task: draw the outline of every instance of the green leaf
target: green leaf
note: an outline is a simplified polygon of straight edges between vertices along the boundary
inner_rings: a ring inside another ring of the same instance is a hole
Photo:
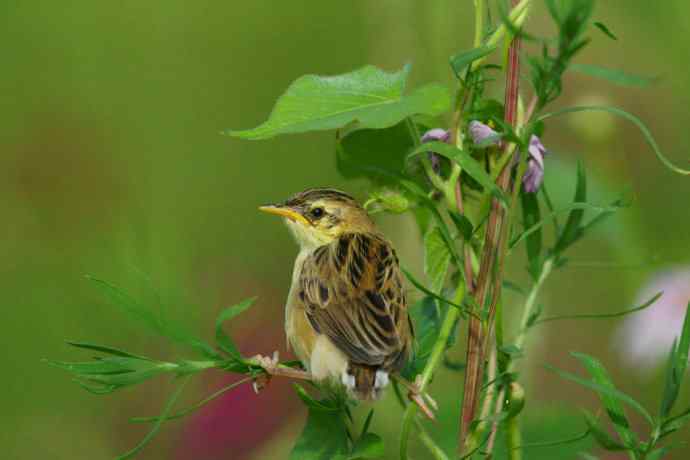
[[[593,25],[606,35],[613,40],[618,40],[617,36],[613,34],[609,28],[604,24],[601,22],[599,22],[598,21],[593,23]]]
[[[423,370],[430,355],[435,342],[437,340],[441,325],[441,316],[440,309],[432,297],[424,297],[408,310],[414,327],[416,347],[415,346],[414,357],[410,360],[402,373],[405,378],[412,379]]]
[[[529,271],[534,279],[538,278],[541,265],[542,241],[542,234],[538,226],[537,230],[526,236],[526,245]],[[540,210],[538,200],[536,194],[532,193],[522,193],[521,197],[523,216],[523,228],[528,229],[540,222]]]
[[[126,460],[135,456],[150,442],[160,429],[163,423],[168,417],[175,403],[180,396],[186,385],[189,380],[189,377],[185,377],[168,400],[163,410],[158,419],[149,432],[142,440],[142,441],[129,451],[124,454],[117,457],[117,460]]]
[[[348,440],[344,418],[342,413],[335,414],[331,412],[313,409],[310,406],[306,423],[301,435],[289,456],[289,460],[331,460],[339,456],[345,456],[349,453],[348,444]]]
[[[557,374],[562,378],[579,384],[595,391],[601,395],[606,395],[617,399],[627,404],[641,414],[650,425],[654,426],[654,421],[649,412],[630,396],[620,391],[598,383],[594,381],[587,380],[569,372],[561,370],[549,365],[544,365],[547,369]]]
[[[143,323],[156,333],[169,338],[179,343],[195,348],[207,357],[218,358],[217,352],[208,344],[189,333],[184,325],[161,317],[153,312],[153,310],[143,305],[123,290],[118,287],[103,280],[87,275],[86,278],[94,284],[111,302],[115,306],[119,308],[127,314]]]
[[[581,231],[581,222],[584,216],[584,209],[576,208],[570,212],[566,223],[554,248],[554,252],[561,253],[570,245],[580,237]],[[587,188],[586,185],[586,173],[583,164],[579,160],[577,170],[577,176],[576,189],[574,199],[574,203],[586,203]]]
[[[352,452],[348,458],[349,460],[366,459],[373,459],[383,457],[385,454],[385,448],[384,443],[380,436],[372,433],[366,433],[358,439],[353,448]]]
[[[662,400],[661,413],[662,418],[666,418],[670,413],[678,397],[680,390],[688,364],[688,359],[690,348],[690,302],[687,307],[682,330],[679,340],[674,343],[669,364],[669,370],[665,384],[664,396]]]
[[[223,134],[248,139],[263,139],[282,134],[341,128],[356,121],[360,127],[381,129],[395,125],[410,115],[421,114],[435,116],[447,111],[450,106],[450,97],[448,89],[438,84],[431,84],[418,89],[408,95],[402,95],[411,67],[408,63],[401,71],[389,73],[372,66],[367,66],[349,73],[335,76],[305,75],[294,81],[276,103],[267,121],[254,129],[242,130],[228,130]]]
[[[455,211],[450,210],[449,215],[453,221],[459,233],[462,237],[465,242],[470,241],[474,232],[474,228],[471,222],[466,216],[459,213]]]
[[[400,174],[404,173],[406,154],[414,145],[405,122],[383,129],[365,129],[357,130],[346,135],[336,144],[336,165],[338,170],[344,177],[349,179],[363,177],[373,179],[377,182],[390,183],[396,183],[395,179],[379,173],[376,170],[382,170]]]
[[[658,460],[662,458],[671,450],[671,446],[665,446],[654,450],[650,452],[645,456],[645,460]]]
[[[462,72],[475,61],[488,55],[495,51],[496,46],[483,46],[464,51],[455,55],[450,58],[450,64],[452,69],[457,77],[458,78],[463,78]]]
[[[593,65],[583,64],[571,64],[570,68],[575,71],[592,77],[603,79],[618,85],[625,86],[645,87],[655,82],[655,79],[636,75],[629,74],[619,70],[605,68]]]
[[[375,409],[371,408],[366,418],[361,431],[360,437],[363,437],[368,431],[374,414],[374,410]]]
[[[424,271],[431,283],[431,289],[433,292],[440,293],[444,285],[451,259],[451,253],[438,227],[434,226],[425,234],[424,243],[425,252],[424,259]]]
[[[662,296],[663,292],[659,292],[656,294],[642,305],[618,312],[609,313],[589,314],[581,314],[563,315],[548,317],[538,320],[533,324],[540,324],[542,323],[560,320],[587,319],[606,319],[620,317],[640,311],[647,308],[652,305]]]
[[[326,400],[320,401],[315,399],[310,395],[306,391],[301,385],[297,384],[293,384],[293,387],[297,393],[300,398],[310,410],[315,410],[329,412],[340,412],[341,408],[331,400]]]
[[[488,174],[484,170],[483,166],[478,162],[468,153],[448,144],[441,142],[436,141],[423,144],[419,146],[408,155],[408,159],[420,154],[431,151],[458,163],[463,170],[482,186],[505,204],[508,202],[504,194],[496,185]]]
[[[512,249],[535,232],[538,232],[542,227],[556,216],[568,212],[575,210],[588,210],[600,213],[586,224],[580,227],[583,229],[588,229],[600,222],[602,217],[610,216],[623,206],[617,202],[607,207],[600,206],[587,203],[574,203],[561,209],[553,211],[540,220],[524,230],[513,238],[508,247]],[[582,231],[577,233],[582,236]]]
[[[457,304],[450,300],[428,289],[413,276],[409,271],[402,267],[401,266],[401,270],[406,277],[415,287],[428,296],[433,298],[445,304],[452,306],[461,310],[465,314],[469,314],[476,317],[480,319],[477,314],[470,310],[465,306]],[[467,298],[463,301],[471,301],[471,298]]]
[[[232,319],[249,308],[257,298],[253,297],[245,300],[235,305],[226,308],[217,316],[215,329],[217,342],[220,348],[231,356],[237,359],[241,359],[241,355],[237,347],[230,337],[223,331],[223,323]]]
[[[119,349],[100,345],[83,342],[75,342],[69,341],[65,343],[78,348],[79,348],[113,355],[123,357],[138,358],[136,359],[148,360],[149,358],[132,354]]]
[[[164,420],[171,420],[183,417],[197,410],[213,400],[229,391],[230,391],[241,385],[252,381],[252,377],[246,377],[239,380],[220,389],[193,405],[179,411],[174,414],[168,415]],[[132,423],[144,423],[155,422],[159,420],[161,416],[155,416],[151,417],[133,417],[128,420]]]
[[[660,438],[668,435],[680,429],[684,426],[690,422],[690,407],[679,414],[664,421],[661,426],[660,431]]]
[[[598,419],[586,411],[584,411],[586,423],[588,427],[588,431],[600,446],[606,450],[611,451],[615,451],[630,450],[611,436],[610,436],[606,429],[600,426]]]
[[[682,175],[690,175],[690,170],[677,167],[664,156],[648,128],[644,124],[639,118],[619,108],[608,106],[580,106],[562,109],[554,112],[544,114],[537,119],[541,121],[552,117],[572,113],[586,111],[605,111],[621,117],[633,123],[639,129],[657,157],[668,169]]]
[[[599,395],[606,409],[608,415],[625,446],[632,447],[636,444],[635,433],[631,430],[630,425],[624,410],[618,398],[609,394],[599,392]],[[570,353],[584,365],[594,381],[599,384],[612,390],[616,389],[608,373],[601,362],[592,357],[582,353]]]

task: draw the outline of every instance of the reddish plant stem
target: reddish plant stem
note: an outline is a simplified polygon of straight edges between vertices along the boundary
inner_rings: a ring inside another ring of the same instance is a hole
[[[469,321],[465,377],[459,447],[462,451],[469,432],[470,426],[476,415],[483,372],[484,358],[488,342],[483,336],[489,337],[495,311],[495,300],[500,296],[501,282],[501,270],[494,270],[496,259],[501,258],[499,254],[505,232],[503,226],[507,226],[505,209],[497,199],[493,199],[485,239],[479,273],[476,286],[475,297],[480,308],[484,308],[489,292],[489,288],[493,285],[491,302],[487,324],[485,328],[477,321]],[[505,95],[505,122],[516,127],[519,89],[519,59],[520,41],[519,37],[513,37],[509,51],[507,77]],[[511,176],[513,160],[507,162],[497,179],[497,185],[503,191],[508,193],[512,190]],[[504,144],[503,155],[514,155],[512,144]],[[513,7],[518,0],[512,0]]]

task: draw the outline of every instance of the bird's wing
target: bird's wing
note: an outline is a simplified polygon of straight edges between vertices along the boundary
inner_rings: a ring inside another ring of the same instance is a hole
[[[299,279],[299,300],[303,302],[308,319],[316,331],[326,335],[352,362],[398,370],[403,366],[411,349],[412,329],[407,310],[398,259],[389,243],[377,234],[351,233],[343,235],[331,244],[319,248],[305,260]]]

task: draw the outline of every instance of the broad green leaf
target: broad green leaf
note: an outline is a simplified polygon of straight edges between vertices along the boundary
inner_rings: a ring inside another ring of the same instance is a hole
[[[424,270],[431,284],[431,290],[436,293],[440,293],[444,285],[451,259],[451,252],[438,227],[434,227],[425,235],[424,242],[424,247],[425,251],[424,258]]]
[[[230,337],[223,331],[223,323],[232,319],[249,308],[252,305],[256,298],[249,298],[235,305],[226,308],[217,316],[215,330],[217,343],[221,349],[227,353],[232,357],[239,359],[241,355],[237,347]]]
[[[463,71],[475,61],[486,56],[487,56],[496,50],[496,46],[482,46],[470,50],[464,51],[455,55],[450,58],[450,64],[452,69],[457,77],[458,78],[464,78]]]
[[[570,68],[575,71],[592,77],[603,79],[615,84],[623,86],[627,86],[646,87],[653,83],[656,79],[652,78],[629,74],[619,70],[605,68],[593,65],[581,64],[571,64]]]
[[[134,448],[122,455],[118,456],[116,460],[126,460],[134,457],[150,442],[160,429],[163,423],[169,416],[175,403],[180,396],[186,385],[189,380],[189,377],[184,377],[182,381],[178,386],[166,403],[164,409],[151,429],[138,445],[137,444]]]
[[[634,433],[631,429],[627,417],[619,399],[609,394],[598,393],[606,409],[608,415],[625,446],[632,447],[635,445],[636,441]],[[582,353],[570,353],[583,364],[594,381],[603,386],[614,390],[616,389],[608,373],[601,362],[592,357]]]
[[[580,237],[581,231],[581,222],[584,216],[584,209],[578,208],[574,208],[570,213],[554,249],[555,253],[561,253],[569,246]],[[587,190],[586,183],[586,172],[581,161],[578,162],[576,187],[574,199],[574,203],[586,203]]]
[[[407,95],[403,94],[411,67],[408,63],[401,71],[389,73],[372,66],[367,66],[349,73],[335,76],[305,75],[294,81],[276,103],[267,121],[254,129],[242,130],[228,130],[223,134],[248,139],[265,139],[281,134],[334,129],[356,122],[359,127],[380,129],[393,126],[413,114],[438,115],[448,110],[450,106],[450,97],[448,89],[438,84],[431,84],[418,89]]]
[[[690,170],[677,167],[664,156],[651,133],[644,123],[637,117],[619,108],[608,106],[579,106],[562,109],[557,111],[544,114],[537,119],[541,121],[549,118],[566,114],[585,111],[605,111],[621,117],[633,123],[639,129],[657,157],[668,169],[682,175],[690,175]]]
[[[609,28],[604,24],[601,22],[597,21],[592,24],[596,27],[603,33],[613,40],[618,40],[617,36],[613,34]]]
[[[354,445],[352,452],[348,458],[349,460],[368,459],[374,459],[382,457],[385,455],[385,448],[384,443],[380,436],[372,433],[367,433],[360,437]]]
[[[628,448],[616,440],[607,432],[605,428],[600,426],[598,419],[586,411],[583,411],[585,415],[585,419],[588,427],[588,431],[601,447],[609,451],[617,451],[628,450]]]
[[[394,178],[378,173],[377,170],[381,170],[401,174],[405,171],[405,162],[406,154],[414,145],[406,124],[402,122],[386,129],[363,129],[354,131],[344,136],[336,145],[336,165],[339,172],[346,178],[355,178],[364,177],[385,183],[395,183]]]
[[[679,340],[675,342],[671,354],[671,359],[669,363],[669,370],[667,377],[661,410],[661,414],[662,418],[668,417],[676,401],[681,388],[684,377],[688,364],[688,359],[690,348],[690,302],[687,307],[682,330]]]
[[[307,420],[301,435],[289,456],[289,460],[331,460],[339,456],[345,456],[349,455],[348,440],[344,418],[344,414],[325,411],[309,408]]]
[[[484,170],[483,166],[478,162],[468,153],[446,143],[436,141],[423,144],[419,146],[408,155],[408,158],[430,151],[436,153],[456,162],[470,176],[487,190],[504,203],[508,203],[505,195],[496,185],[488,174]]]
[[[546,369],[550,370],[565,380],[569,380],[585,387],[593,390],[601,395],[605,395],[613,397],[627,404],[641,414],[650,425],[654,426],[654,420],[647,410],[631,397],[620,391],[590,380],[584,379],[574,374],[554,367],[550,365],[545,365]]]
[[[526,236],[526,245],[529,271],[534,279],[538,278],[541,265],[542,241],[542,235],[541,231],[538,227],[534,232]],[[538,199],[536,194],[532,193],[522,193],[521,197],[523,217],[523,226],[526,230],[539,223],[541,219]]]

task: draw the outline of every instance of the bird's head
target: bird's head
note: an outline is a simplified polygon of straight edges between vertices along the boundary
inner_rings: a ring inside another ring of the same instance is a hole
[[[306,190],[293,196],[284,203],[261,206],[259,210],[284,217],[287,224],[301,248],[310,249],[330,243],[344,233],[357,232],[375,232],[375,226],[365,210],[349,195],[338,190],[326,188],[316,188]]]

